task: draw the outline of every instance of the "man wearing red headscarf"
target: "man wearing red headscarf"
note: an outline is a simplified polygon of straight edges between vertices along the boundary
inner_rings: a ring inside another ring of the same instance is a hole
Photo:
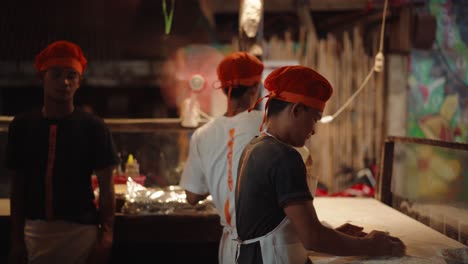
[[[180,184],[186,191],[187,200],[192,206],[211,194],[213,202],[219,213],[221,224],[224,229],[219,248],[219,263],[234,263],[236,245],[233,239],[237,238],[235,218],[234,197],[234,188],[237,178],[237,166],[240,155],[244,147],[254,136],[258,135],[258,127],[262,121],[262,113],[258,111],[247,111],[258,97],[262,72],[264,67],[261,61],[254,56],[244,52],[234,52],[225,57],[217,67],[217,75],[224,93],[227,95],[228,107],[226,114],[211,121],[196,130],[191,138],[188,156],[181,179]]]
[[[91,114],[74,109],[74,95],[80,86],[87,62],[80,47],[71,41],[54,41],[36,56],[35,65],[44,89],[43,108],[16,115],[9,126],[6,159],[6,165],[12,178],[11,201],[11,242],[10,263],[16,263],[106,263],[112,246],[115,204],[112,171],[118,161],[110,131],[101,119]],[[94,202],[94,195],[91,184],[91,177],[94,172],[97,176],[100,188],[99,203],[99,214]]]
[[[382,232],[374,231],[363,237],[351,236],[337,230],[326,227],[318,220],[312,201],[313,197],[309,191],[306,179],[306,169],[300,155],[294,148],[300,147],[315,133],[315,124],[320,118],[327,102],[332,94],[332,88],[329,82],[321,75],[309,68],[301,66],[289,66],[276,69],[265,79],[264,86],[268,91],[265,114],[266,130],[248,144],[243,152],[239,162],[239,173],[236,189],[236,212],[239,250],[236,259],[239,263],[293,263],[302,264],[310,262],[307,255],[307,250],[323,252],[338,255],[402,255],[406,248],[399,239]]]

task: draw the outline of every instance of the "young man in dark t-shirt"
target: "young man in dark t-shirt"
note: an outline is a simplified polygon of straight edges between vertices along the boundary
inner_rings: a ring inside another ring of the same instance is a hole
[[[9,127],[6,158],[6,165],[12,178],[11,203],[11,240],[10,263],[17,263],[107,263],[112,245],[115,206],[112,170],[118,161],[113,141],[109,130],[101,119],[89,113],[76,110],[74,106],[74,95],[79,87],[87,62],[79,46],[67,41],[55,41],[36,56],[36,68],[41,78],[44,89],[44,104],[42,109],[15,116]],[[91,183],[91,176],[94,171],[98,179],[100,191],[99,200],[99,211],[94,204],[94,195]]]
[[[404,254],[405,247],[401,240],[379,231],[373,231],[364,237],[352,236],[340,231],[323,226],[316,215],[306,180],[306,168],[299,153],[293,147],[302,147],[308,138],[314,134],[315,124],[320,118],[326,102],[331,97],[332,87],[324,77],[311,69],[300,66],[290,66],[277,69],[266,78],[264,86],[270,93],[266,104],[267,112],[267,129],[247,145],[239,161],[239,176],[236,188],[236,216],[239,240],[238,263],[308,263],[307,250],[313,250],[338,255],[393,255],[400,256]]]
[[[282,207],[291,201],[311,201],[312,197],[306,182],[304,163],[299,153],[291,147],[279,142],[274,137],[261,135],[250,142],[246,148],[239,165],[243,167],[243,176],[241,186],[242,190],[236,204],[237,219],[239,228],[239,236],[245,239],[260,237],[268,233],[280,224],[286,215]],[[241,260],[250,255],[252,261],[246,263],[262,263],[261,252],[259,243],[254,243],[242,246]],[[257,177],[251,177],[251,175],[257,175]],[[283,177],[285,175],[290,177]],[[274,164],[278,166],[272,166]]]

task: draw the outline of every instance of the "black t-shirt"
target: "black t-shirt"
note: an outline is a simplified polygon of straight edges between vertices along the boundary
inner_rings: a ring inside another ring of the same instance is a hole
[[[277,227],[286,216],[283,209],[289,202],[308,200],[313,200],[306,181],[306,168],[299,153],[293,148],[270,136],[261,136],[253,139],[245,148],[239,163],[239,176],[236,188],[236,222],[239,239],[244,240],[256,238],[265,235]],[[262,263],[260,244],[256,243],[241,246],[239,263]]]
[[[34,111],[16,116],[9,126],[6,154],[6,167],[23,175],[25,180],[25,215],[27,219],[45,219],[45,179],[48,168],[47,164],[50,156],[54,156],[52,175],[52,199],[54,218],[88,224],[97,223],[97,211],[93,202],[94,198],[91,182],[91,176],[94,171],[115,165],[118,161],[112,137],[108,128],[101,119],[91,114],[76,110],[61,120],[45,119],[40,111]],[[56,128],[55,140],[51,139],[50,132],[52,127]],[[55,147],[49,143],[55,141]]]

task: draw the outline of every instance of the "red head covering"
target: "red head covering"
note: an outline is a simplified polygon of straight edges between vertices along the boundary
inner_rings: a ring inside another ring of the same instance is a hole
[[[86,68],[87,61],[80,47],[72,42],[61,40],[52,43],[49,45],[36,56],[35,65],[36,70],[39,72],[46,70],[51,67],[69,67],[74,68],[78,73],[82,74]]]
[[[263,63],[256,57],[246,52],[234,52],[225,57],[220,63],[217,68],[217,76],[221,83],[221,88],[228,88],[228,112],[230,112],[230,106],[229,101],[232,88],[239,85],[247,86],[251,86],[261,81],[261,78],[264,67]]]
[[[264,85],[266,89],[271,93],[259,99],[255,105],[251,109],[263,99],[268,97],[268,100],[265,105],[265,112],[264,119],[260,128],[261,129],[265,120],[269,102],[273,98],[292,103],[300,103],[306,106],[316,109],[321,112],[324,110],[326,102],[327,102],[333,93],[333,89],[330,83],[321,75],[317,72],[309,68],[302,66],[285,66],[272,71],[265,80]]]

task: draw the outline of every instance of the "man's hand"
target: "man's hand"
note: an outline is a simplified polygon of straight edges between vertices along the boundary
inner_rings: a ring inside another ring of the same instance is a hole
[[[375,230],[371,232],[365,237],[370,239],[373,246],[368,255],[375,256],[401,256],[405,255],[406,247],[404,244],[399,238],[391,236],[386,232],[378,231]]]
[[[186,195],[186,199],[187,201],[190,205],[194,206],[200,201],[204,200],[209,194],[210,193],[204,194],[198,194],[191,192],[187,190],[185,190]]]
[[[336,228],[335,229],[335,230],[348,235],[358,237],[364,237],[369,234],[363,232],[363,227],[353,225],[349,223],[346,223]]]
[[[98,232],[98,237],[96,245],[90,254],[89,263],[109,263],[113,240],[113,229],[115,214],[115,194],[112,170],[114,167],[109,167],[95,172],[98,179],[100,191],[99,200],[99,216],[100,228]]]

